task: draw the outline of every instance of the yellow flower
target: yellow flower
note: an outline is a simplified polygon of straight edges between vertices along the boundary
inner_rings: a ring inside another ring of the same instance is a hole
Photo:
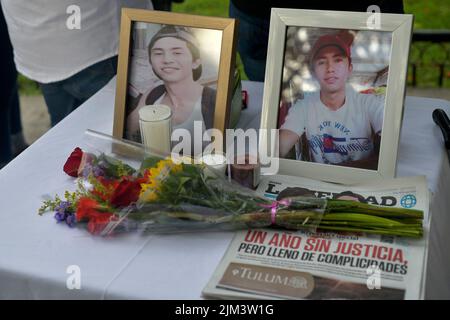
[[[154,201],[158,199],[157,193],[155,190],[149,189],[144,190],[146,191],[141,191],[140,198],[140,200],[146,202],[150,202]]]
[[[142,183],[141,186],[140,198],[142,201],[149,202],[154,201],[158,199],[158,193],[161,189],[162,184],[165,179],[169,174],[178,172],[182,170],[182,164],[176,164],[169,158],[164,160],[160,160],[155,167],[149,169],[150,173],[148,177],[147,183]]]

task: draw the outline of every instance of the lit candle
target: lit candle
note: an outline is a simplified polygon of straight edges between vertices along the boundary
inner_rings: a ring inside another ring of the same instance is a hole
[[[165,153],[170,153],[171,149],[171,119],[172,113],[170,107],[163,105],[145,105],[139,111],[139,122],[141,134],[141,137],[143,144],[151,149]]]
[[[208,165],[208,166],[205,171],[206,174],[208,174],[208,170],[211,169],[219,176],[224,176],[226,171],[227,163],[225,155],[221,153],[216,153],[212,154],[206,154],[200,157],[200,162],[205,164]]]

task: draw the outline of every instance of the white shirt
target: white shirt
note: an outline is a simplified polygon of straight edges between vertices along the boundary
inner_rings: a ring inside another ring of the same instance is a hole
[[[285,121],[281,128],[289,130],[300,136],[305,132],[313,162],[332,164],[336,164],[341,162],[365,159],[372,153],[374,147],[372,139],[373,133],[381,134],[383,120],[384,102],[384,96],[378,96],[370,94],[360,94],[347,85],[345,103],[338,110],[334,111],[325,106],[320,99],[320,91],[304,95],[304,99],[297,101],[289,111]]]
[[[42,83],[48,83],[63,80],[98,62],[116,55],[118,50],[121,7],[145,8],[152,9],[153,7],[150,0],[1,0],[2,6],[14,51],[14,58],[18,71],[27,77]],[[80,10],[80,29],[69,29],[67,21],[74,22],[74,11],[67,10],[72,5],[78,6]]]
[[[202,126],[202,132],[205,130],[204,119],[203,119],[201,103],[202,96],[201,95],[194,105],[194,107],[188,119],[181,123],[172,125],[173,130],[178,129],[184,129],[188,130],[191,134],[192,140],[194,136],[194,124],[196,121],[201,122]],[[166,93],[164,93],[161,97],[156,100],[154,104],[161,104],[166,95]]]
[[[183,140],[179,141],[190,141],[190,150],[183,150],[184,154],[191,156],[196,156],[197,151],[201,153],[203,149],[210,144],[211,138],[205,131],[205,125],[201,105],[202,97],[201,95],[195,103],[192,111],[189,117],[184,122],[177,124],[172,124],[172,137],[183,137]],[[195,136],[195,125],[197,121],[197,126],[201,125],[201,129],[200,133],[203,136],[199,137]],[[165,92],[161,97],[156,100],[154,104],[160,104],[167,94]],[[175,131],[178,129],[185,129],[182,131]],[[184,136],[189,133],[190,137]],[[188,145],[183,145],[186,147]]]

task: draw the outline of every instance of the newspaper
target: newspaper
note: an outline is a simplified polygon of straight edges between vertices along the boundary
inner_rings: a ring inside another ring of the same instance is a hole
[[[267,177],[260,183],[257,191],[269,198],[276,199],[284,194],[312,193],[318,198],[352,198],[372,204],[419,209],[424,211],[424,237],[417,239],[348,233],[318,232],[297,231],[293,232],[271,229],[253,229],[237,232],[225,254],[203,291],[205,297],[232,299],[240,298],[257,299],[423,299],[424,295],[429,227],[429,194],[425,177],[399,178],[349,186],[320,182],[304,178],[278,175]]]

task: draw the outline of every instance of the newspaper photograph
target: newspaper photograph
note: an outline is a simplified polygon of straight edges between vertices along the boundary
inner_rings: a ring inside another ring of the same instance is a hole
[[[277,200],[286,196],[305,195],[323,198],[354,200],[376,205],[419,209],[424,211],[424,235],[421,239],[342,232],[300,231],[293,232],[268,228],[264,229],[253,229],[237,232],[225,254],[203,291],[204,297],[231,299],[241,298],[258,299],[423,299],[424,295],[429,227],[429,194],[425,177],[407,177],[349,186],[320,182],[304,178],[277,175],[264,178],[256,190],[266,197]]]

